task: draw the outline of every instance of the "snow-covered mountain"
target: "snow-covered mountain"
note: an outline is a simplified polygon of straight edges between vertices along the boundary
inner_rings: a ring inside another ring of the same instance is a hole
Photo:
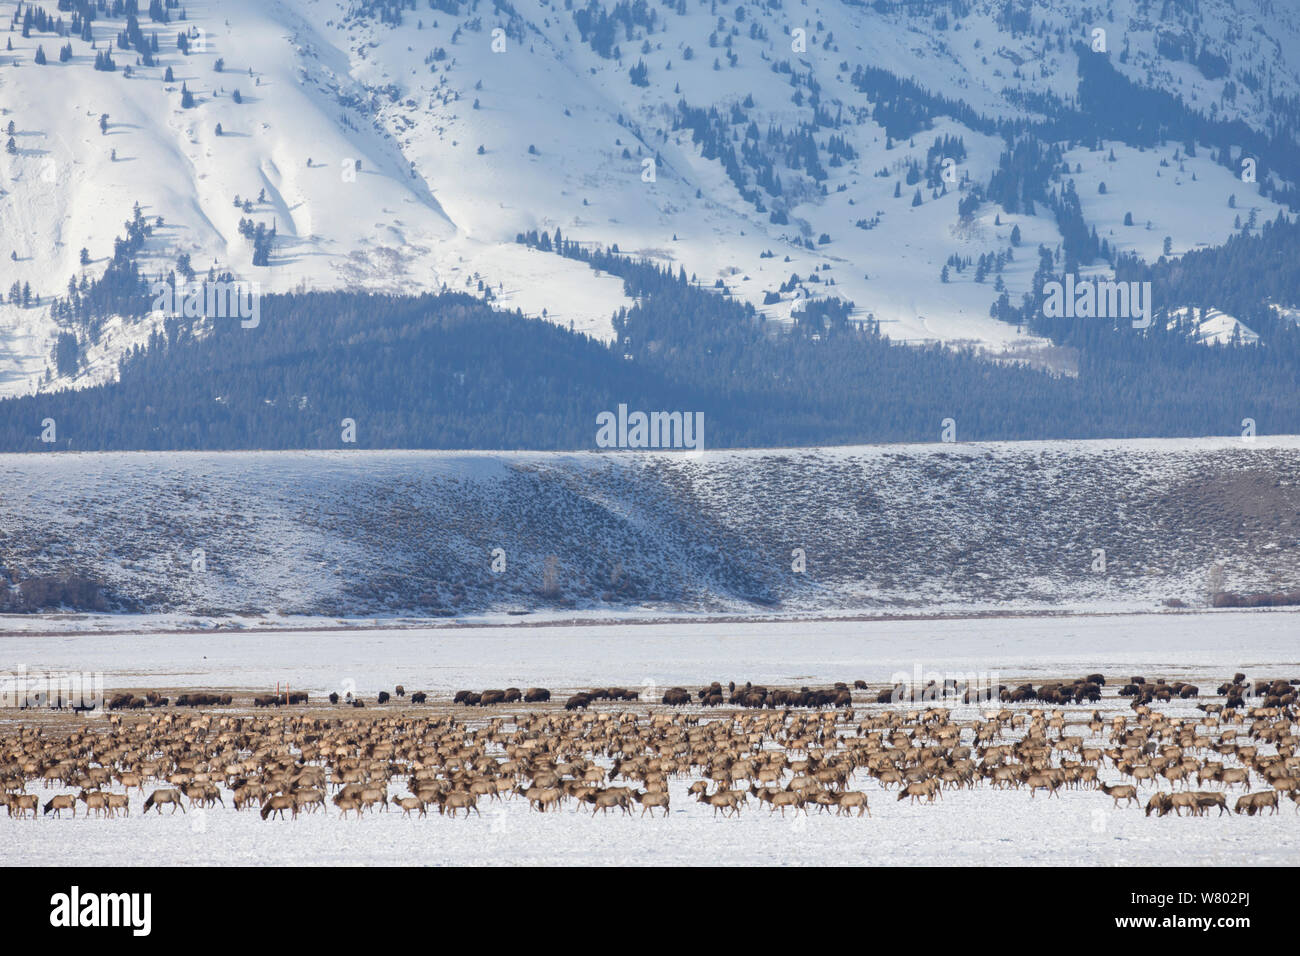
[[[254,619],[280,614],[456,616],[498,613],[901,613],[1161,609],[1168,603],[1205,608],[1212,590],[1266,594],[1294,589],[1300,554],[1300,441],[1294,438],[902,445],[690,454],[340,452],[11,455],[0,460],[0,609],[76,608]]]
[[[120,352],[146,339],[159,319],[109,321],[82,349],[82,368],[42,387],[60,327],[44,304],[76,282],[101,275],[136,205],[154,227],[138,255],[147,274],[169,271],[184,254],[198,273],[230,271],[270,292],[348,287],[407,293],[445,288],[489,293],[495,302],[609,339],[611,312],[627,303],[621,281],[515,240],[534,230],[658,259],[786,320],[808,295],[849,298],[897,341],[976,342],[996,355],[1029,356],[1045,343],[988,316],[999,286],[1015,297],[1029,289],[1039,243],[1055,249],[1063,238],[1049,209],[1011,214],[989,201],[959,211],[972,186],[987,186],[1006,143],[982,121],[1038,120],[1077,97],[1081,55],[1102,55],[1128,80],[1179,96],[1190,110],[1275,134],[1277,108],[1300,97],[1300,8],[1273,0],[1108,0],[1087,6],[1061,0],[961,0],[935,4],[697,0],[614,2],[246,0],[139,5],[113,0],[86,20],[83,0],[31,4],[3,0],[0,21],[13,23],[0,57],[0,171],[0,291],[26,284],[30,300],[0,305],[0,395],[112,379]],[[1266,175],[1256,183],[1182,142],[1151,148],[1114,141],[1062,144],[1086,222],[1114,249],[1152,259],[1223,241],[1246,216],[1270,220],[1280,208],[1260,187],[1294,186]],[[891,138],[899,106],[870,71],[878,69],[970,110],[949,109],[918,133]],[[241,220],[276,229],[267,266],[255,266]],[[998,255],[998,276],[963,269],[940,281],[945,261]]]

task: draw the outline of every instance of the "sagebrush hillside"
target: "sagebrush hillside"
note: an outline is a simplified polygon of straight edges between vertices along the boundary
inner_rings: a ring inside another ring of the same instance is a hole
[[[1300,586],[1300,444],[1294,439],[956,444],[682,454],[336,452],[23,455],[0,457],[0,570],[10,583],[8,607],[22,610],[24,589],[51,610],[59,604],[61,580],[82,608],[184,613],[444,616],[513,611],[729,612],[1088,609],[1208,605],[1212,588],[1244,594],[1289,590]]]

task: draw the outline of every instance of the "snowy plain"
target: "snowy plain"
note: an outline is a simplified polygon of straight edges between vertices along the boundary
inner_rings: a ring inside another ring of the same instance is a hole
[[[1206,694],[1239,669],[1251,677],[1295,677],[1300,671],[1300,612],[1242,611],[1202,614],[851,622],[608,625],[220,635],[169,634],[0,637],[0,669],[103,671],[105,687],[225,687],[266,692],[280,680],[317,695],[354,684],[374,715],[373,694],[398,682],[442,696],[462,687],[539,684],[560,691],[604,682],[656,693],[675,682],[697,687],[716,679],[814,686],[862,678],[875,687],[901,675],[981,674],[1000,682],[1076,676],[1098,669],[1109,677],[1102,713],[1130,713],[1126,700],[1114,697],[1116,679],[1133,674],[1198,681]],[[1147,819],[1139,809],[1116,810],[1098,790],[1068,790],[1056,800],[988,789],[947,791],[936,805],[910,804],[860,773],[849,786],[869,793],[872,817],[781,816],[750,805],[738,819],[725,819],[687,798],[688,778],[673,781],[669,818],[593,817],[568,805],[557,815],[536,814],[518,800],[482,805],[482,817],[416,819],[391,811],[344,822],[333,812],[280,822],[225,808],[144,818],[135,807],[129,819],[0,820],[0,863],[111,865],[683,864],[1004,865],[1294,865],[1300,861],[1300,818],[1286,801],[1277,815]],[[1161,706],[1169,714],[1197,717],[1194,700]],[[641,704],[597,704],[596,710],[642,710]],[[977,717],[977,708],[956,707],[953,719]],[[1092,712],[1088,705],[1068,710],[1074,717]],[[390,796],[406,792],[401,782],[390,785]]]

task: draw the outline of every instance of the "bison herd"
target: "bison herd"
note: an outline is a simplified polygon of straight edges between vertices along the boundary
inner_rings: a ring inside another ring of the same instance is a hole
[[[1132,677],[1119,683],[1093,673],[1080,678],[979,689],[953,681],[869,688],[865,681],[793,689],[732,682],[669,688],[649,701],[625,687],[595,687],[552,702],[551,690],[535,687],[459,691],[449,702],[397,687],[374,698],[387,709],[348,716],[311,704],[306,692],[255,695],[251,709],[226,694],[189,692],[176,697],[174,710],[159,693],[114,695],[107,720],[50,716],[46,723],[7,724],[0,731],[0,799],[13,819],[86,815],[110,819],[129,814],[132,793],[144,798],[143,812],[185,813],[187,806],[258,812],[266,821],[319,813],[360,819],[369,813],[400,811],[402,816],[474,816],[482,805],[516,800],[536,812],[553,813],[568,807],[596,815],[670,816],[674,797],[701,804],[718,817],[737,817],[753,806],[777,813],[871,816],[870,794],[894,793],[893,803],[938,807],[964,790],[1014,791],[1050,801],[1069,791],[1093,791],[1119,810],[1145,804],[1145,816],[1275,815],[1284,796],[1300,806],[1300,759],[1297,752],[1295,681],[1234,679],[1219,687],[1220,701],[1202,700],[1196,685]],[[1127,710],[1104,716],[1094,705],[1119,684],[1111,709],[1127,700]],[[28,787],[66,789],[41,801]],[[1168,702],[1193,700],[1174,715],[1159,708]],[[362,704],[358,698],[330,695],[331,704]],[[290,704],[293,712],[263,713]]]

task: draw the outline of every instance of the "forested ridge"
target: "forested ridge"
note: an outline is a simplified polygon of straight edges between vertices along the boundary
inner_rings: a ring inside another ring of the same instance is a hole
[[[1254,418],[1260,434],[1300,432],[1294,385],[1300,376],[1294,350],[1265,346],[1204,348],[1178,336],[1117,334],[1094,320],[1098,345],[1082,348],[1077,378],[993,362],[969,350],[892,345],[873,323],[854,322],[838,299],[814,301],[792,330],[778,329],[754,309],[669,271],[604,250],[561,249],[621,276],[636,305],[615,315],[616,340],[609,345],[518,313],[499,311],[464,293],[405,297],[336,292],[265,296],[258,328],[242,329],[238,320],[167,319],[165,329],[121,361],[118,383],[0,401],[0,449],[8,450],[343,448],[342,420],[355,420],[357,448],[581,449],[594,447],[595,415],[623,403],[634,409],[705,412],[707,448],[937,440],[943,418],[953,418],[960,440],[1181,436],[1239,433],[1242,418]],[[57,441],[41,442],[44,420],[54,418]]]

